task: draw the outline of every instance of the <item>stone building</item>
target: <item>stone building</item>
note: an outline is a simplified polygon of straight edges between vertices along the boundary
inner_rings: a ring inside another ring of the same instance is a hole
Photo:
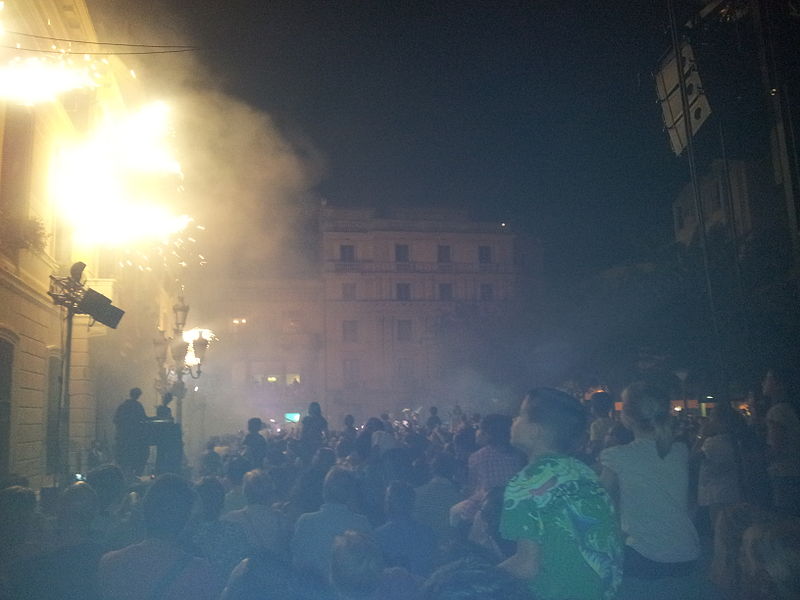
[[[217,286],[226,296],[212,303],[224,307],[216,326],[225,341],[218,346],[208,372],[216,387],[212,395],[223,394],[232,401],[216,409],[215,423],[233,414],[240,428],[247,416],[257,415],[281,421],[284,413],[305,413],[309,401],[319,401],[335,425],[348,412],[360,420],[385,409],[397,414],[404,408],[417,408],[421,405],[458,403],[445,384],[448,344],[443,334],[445,327],[459,319],[488,319],[509,312],[519,287],[519,240],[505,224],[473,221],[465,211],[429,209],[350,209],[321,207],[319,221],[317,274],[303,279],[231,280]]]
[[[137,85],[129,69],[118,57],[83,54],[95,46],[68,44],[62,40],[98,41],[93,22],[84,0],[19,0],[3,2],[0,14],[6,48],[0,51],[0,64],[28,73],[13,86],[3,88],[0,100],[0,478],[12,473],[27,477],[35,487],[59,483],[60,476],[85,470],[88,449],[94,440],[107,438],[112,412],[130,386],[139,385],[147,391],[154,371],[150,349],[156,323],[166,320],[158,303],[169,306],[170,294],[164,294],[163,274],[135,268],[123,269],[115,252],[77,241],[74,231],[76,219],[89,224],[96,215],[85,209],[72,209],[63,201],[68,191],[80,197],[83,190],[67,189],[63,181],[54,179],[55,165],[101,121],[125,110],[121,80],[126,86]],[[65,372],[65,309],[55,305],[48,293],[51,276],[68,276],[71,264],[84,261],[83,283],[125,309],[127,314],[116,332],[85,315],[75,315],[70,370]],[[55,82],[78,77],[82,80],[69,89],[56,89]],[[83,178],[77,185],[93,186],[91,178]],[[68,377],[69,395],[61,394]],[[147,347],[147,357],[137,349]]]

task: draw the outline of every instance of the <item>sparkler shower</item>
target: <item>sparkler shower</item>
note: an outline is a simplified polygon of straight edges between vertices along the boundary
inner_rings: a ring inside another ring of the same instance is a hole
[[[182,175],[180,165],[173,155],[169,143],[169,107],[162,102],[145,105],[136,113],[120,116],[106,115],[101,125],[84,139],[64,143],[56,157],[51,174],[51,189],[61,211],[73,228],[76,244],[117,246],[143,240],[162,240],[186,228],[192,219],[187,215],[176,214],[169,207],[181,189]]]

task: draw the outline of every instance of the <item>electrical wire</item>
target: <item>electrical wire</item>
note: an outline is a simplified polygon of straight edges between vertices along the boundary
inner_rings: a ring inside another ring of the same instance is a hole
[[[150,48],[185,49],[191,49],[195,46],[185,45],[153,44],[121,43],[109,42],[100,42],[53,37],[6,30],[5,33],[15,35],[42,40],[46,40],[82,44],[91,44],[103,46],[120,46],[127,47]]]
[[[93,52],[57,50],[47,50],[28,48],[6,45],[0,45],[0,48],[13,50],[51,54],[82,56],[80,55],[95,56],[110,56],[133,55],[143,55],[164,54],[192,52],[202,49],[193,47],[163,50],[139,51],[103,52]]]

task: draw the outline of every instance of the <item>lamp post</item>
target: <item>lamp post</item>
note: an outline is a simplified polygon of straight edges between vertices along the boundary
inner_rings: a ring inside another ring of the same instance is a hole
[[[182,423],[183,415],[182,411],[186,388],[183,378],[187,374],[193,379],[198,379],[202,374],[201,366],[210,343],[215,337],[211,330],[200,329],[185,331],[186,322],[190,308],[181,296],[173,306],[174,320],[173,338],[167,338],[165,331],[159,330],[159,334],[153,342],[160,371],[154,386],[160,394],[171,392],[176,401],[176,422]],[[167,362],[170,355],[171,361]]]

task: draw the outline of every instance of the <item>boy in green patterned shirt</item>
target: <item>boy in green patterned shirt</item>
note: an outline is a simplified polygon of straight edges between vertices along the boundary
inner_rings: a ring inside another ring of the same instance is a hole
[[[502,537],[517,542],[517,552],[499,566],[529,583],[529,587],[537,600],[610,600],[614,598],[622,576],[622,548],[611,500],[590,468],[568,454],[583,440],[587,423],[584,409],[577,400],[565,393],[550,388],[538,388],[528,393],[512,426],[511,442],[528,455],[529,464],[513,478],[506,487],[500,529]]]

